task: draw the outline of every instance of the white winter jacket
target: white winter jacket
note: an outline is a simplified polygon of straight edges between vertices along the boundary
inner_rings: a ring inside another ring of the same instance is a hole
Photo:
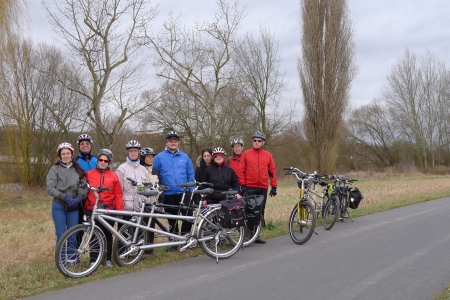
[[[133,163],[127,156],[127,161],[119,166],[116,171],[115,171],[118,177],[122,187],[123,191],[124,209],[127,211],[139,211],[140,207],[140,201],[139,203],[140,196],[135,194],[138,187],[132,186],[131,182],[126,179],[130,178],[139,184],[146,183],[150,182],[147,170],[144,166],[140,165],[139,161]]]

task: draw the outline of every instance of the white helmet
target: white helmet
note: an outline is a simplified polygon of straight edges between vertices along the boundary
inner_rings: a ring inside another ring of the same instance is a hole
[[[230,145],[232,148],[234,145],[235,144],[241,144],[239,145],[244,146],[244,143],[242,139],[238,138],[234,138],[231,142]]]
[[[130,140],[126,145],[126,150],[128,150],[134,148],[140,150],[141,148],[141,146],[139,142],[135,140]]]
[[[82,141],[87,141],[91,144],[93,144],[93,140],[91,136],[88,134],[82,134],[78,136],[77,142],[78,146]]]
[[[66,142],[62,142],[64,143],[59,144],[56,152],[59,153],[61,149],[69,149],[72,153],[73,155],[74,149],[74,148],[71,143]]]
[[[220,147],[216,147],[216,149],[215,147],[212,153],[213,157],[216,154],[224,154],[222,155],[226,156],[226,153],[224,149]]]

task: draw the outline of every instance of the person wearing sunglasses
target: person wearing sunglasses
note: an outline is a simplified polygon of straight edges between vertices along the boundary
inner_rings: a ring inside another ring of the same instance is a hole
[[[118,176],[114,172],[110,170],[110,166],[113,159],[113,153],[108,149],[102,149],[97,153],[98,161],[95,168],[86,174],[86,181],[91,186],[108,188],[111,190],[106,190],[101,193],[99,203],[106,205],[106,208],[112,210],[124,210],[123,194],[121,185]],[[107,244],[106,262],[106,266],[110,268],[113,267],[111,260],[113,236],[111,232],[105,228],[101,223],[96,223],[102,230],[104,232]],[[95,204],[96,199],[92,191],[89,191],[87,199],[84,205],[87,215],[92,214],[93,207]],[[91,262],[96,260],[95,254],[91,253]],[[114,227],[114,221],[106,220],[110,225]]]
[[[265,146],[266,135],[260,131],[256,131],[252,137],[252,148],[247,150],[243,153],[237,174],[242,194],[247,195],[264,195],[264,200],[262,204],[261,223],[264,228],[265,226],[264,215],[267,198],[268,187],[270,182],[271,189],[269,194],[272,198],[277,195],[277,185],[276,166],[273,158],[270,152],[263,149],[264,144]],[[260,237],[254,243],[265,243],[267,242]]]

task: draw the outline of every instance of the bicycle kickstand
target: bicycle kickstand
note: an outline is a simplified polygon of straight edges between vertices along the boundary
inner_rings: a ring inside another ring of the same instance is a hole
[[[346,213],[351,221],[352,223],[353,221],[349,213],[348,209],[346,209]]]

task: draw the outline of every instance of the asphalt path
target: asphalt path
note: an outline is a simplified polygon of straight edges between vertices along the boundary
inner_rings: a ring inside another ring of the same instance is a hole
[[[337,223],[329,232],[320,227],[316,229],[316,234],[305,245],[295,245],[287,234],[271,239],[264,245],[255,244],[216,264],[214,260],[204,255],[139,272],[133,273],[37,296],[30,299],[93,299],[97,300],[134,299],[168,300],[177,299],[212,299],[217,300],[244,299],[248,300],[277,299],[384,299],[433,299],[450,281],[450,228],[449,224],[450,208],[450,197],[365,216]]]

